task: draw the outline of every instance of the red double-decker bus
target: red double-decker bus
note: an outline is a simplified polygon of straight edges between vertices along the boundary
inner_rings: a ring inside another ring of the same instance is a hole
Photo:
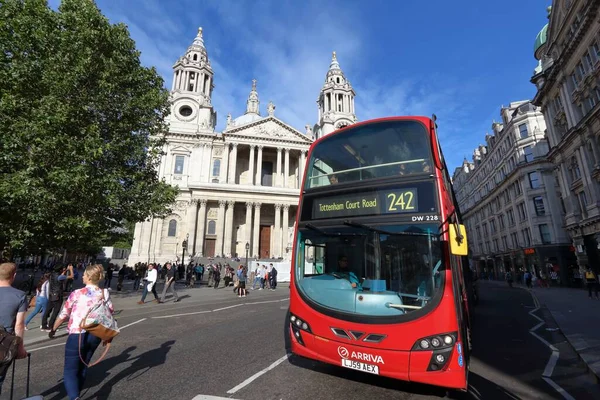
[[[289,326],[291,352],[296,355],[372,374],[460,390],[467,390],[470,331],[468,289],[465,279],[467,240],[454,197],[448,172],[439,144],[435,119],[424,117],[393,117],[362,122],[346,127],[316,141],[310,148],[299,203],[292,263]]]

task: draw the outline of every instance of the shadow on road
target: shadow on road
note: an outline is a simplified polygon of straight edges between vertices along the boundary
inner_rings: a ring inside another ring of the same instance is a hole
[[[131,355],[131,353],[138,347],[134,346],[130,346],[118,355],[104,360],[97,365],[89,369],[86,378],[85,387],[92,387],[101,384],[103,380],[107,378],[110,375],[108,371],[115,366],[127,361]],[[62,378],[61,378],[55,386],[41,393],[45,400],[59,400],[67,397]]]
[[[130,381],[134,380],[146,373],[153,367],[166,363],[166,357],[176,340],[171,340],[164,343],[159,347],[148,351],[136,357],[123,360],[117,360],[118,362],[101,369],[106,370],[122,362],[133,362],[130,366],[118,373],[106,382],[104,380],[105,376],[101,376],[99,381],[104,383],[94,394],[86,398],[105,399],[110,398],[113,386],[123,380]]]

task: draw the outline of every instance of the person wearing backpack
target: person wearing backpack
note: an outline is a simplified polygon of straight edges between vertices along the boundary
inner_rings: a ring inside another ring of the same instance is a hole
[[[17,266],[13,263],[2,263],[0,266],[0,371],[0,395],[2,391],[2,385],[9,367],[15,359],[27,358],[27,353],[25,349],[23,341],[25,325],[25,313],[27,308],[26,293],[13,287],[12,286],[16,277]]]
[[[60,265],[55,267],[54,271],[50,278],[47,307],[42,317],[42,330],[50,333],[50,328],[54,325],[63,303],[64,284],[66,283],[67,275],[67,268]],[[50,320],[48,321],[49,316]]]
[[[68,336],[65,348],[64,377],[63,377],[65,389],[70,400],[78,399],[85,382],[86,372],[92,357],[101,342],[105,346],[110,342],[104,341],[93,334],[81,328],[91,310],[102,303],[106,305],[106,309],[110,315],[99,316],[99,319],[113,319],[114,308],[110,299],[108,290],[99,288],[99,283],[104,277],[104,267],[100,264],[88,266],[83,275],[83,281],[86,286],[71,293],[64,306],[49,335],[50,338],[54,338],[55,332],[64,321],[68,320]],[[105,351],[101,358],[105,355]]]

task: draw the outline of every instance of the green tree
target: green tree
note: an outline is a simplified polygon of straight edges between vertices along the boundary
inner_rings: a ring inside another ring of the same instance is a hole
[[[62,0],[58,11],[51,10],[45,0],[0,0],[0,172],[0,248],[9,248],[18,253],[39,253],[47,249],[80,250],[97,246],[97,239],[105,236],[126,221],[141,221],[150,216],[161,216],[170,212],[177,190],[159,179],[157,171],[164,147],[165,119],[169,112],[169,99],[163,80],[154,68],[142,67],[138,52],[125,24],[110,24],[92,0]]]

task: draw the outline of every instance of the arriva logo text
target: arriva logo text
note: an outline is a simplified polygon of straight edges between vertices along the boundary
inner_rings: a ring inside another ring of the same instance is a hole
[[[367,353],[354,351],[350,352],[343,346],[338,346],[338,354],[343,358],[349,358],[362,361],[376,363],[385,364],[383,358],[379,355],[375,355]]]

